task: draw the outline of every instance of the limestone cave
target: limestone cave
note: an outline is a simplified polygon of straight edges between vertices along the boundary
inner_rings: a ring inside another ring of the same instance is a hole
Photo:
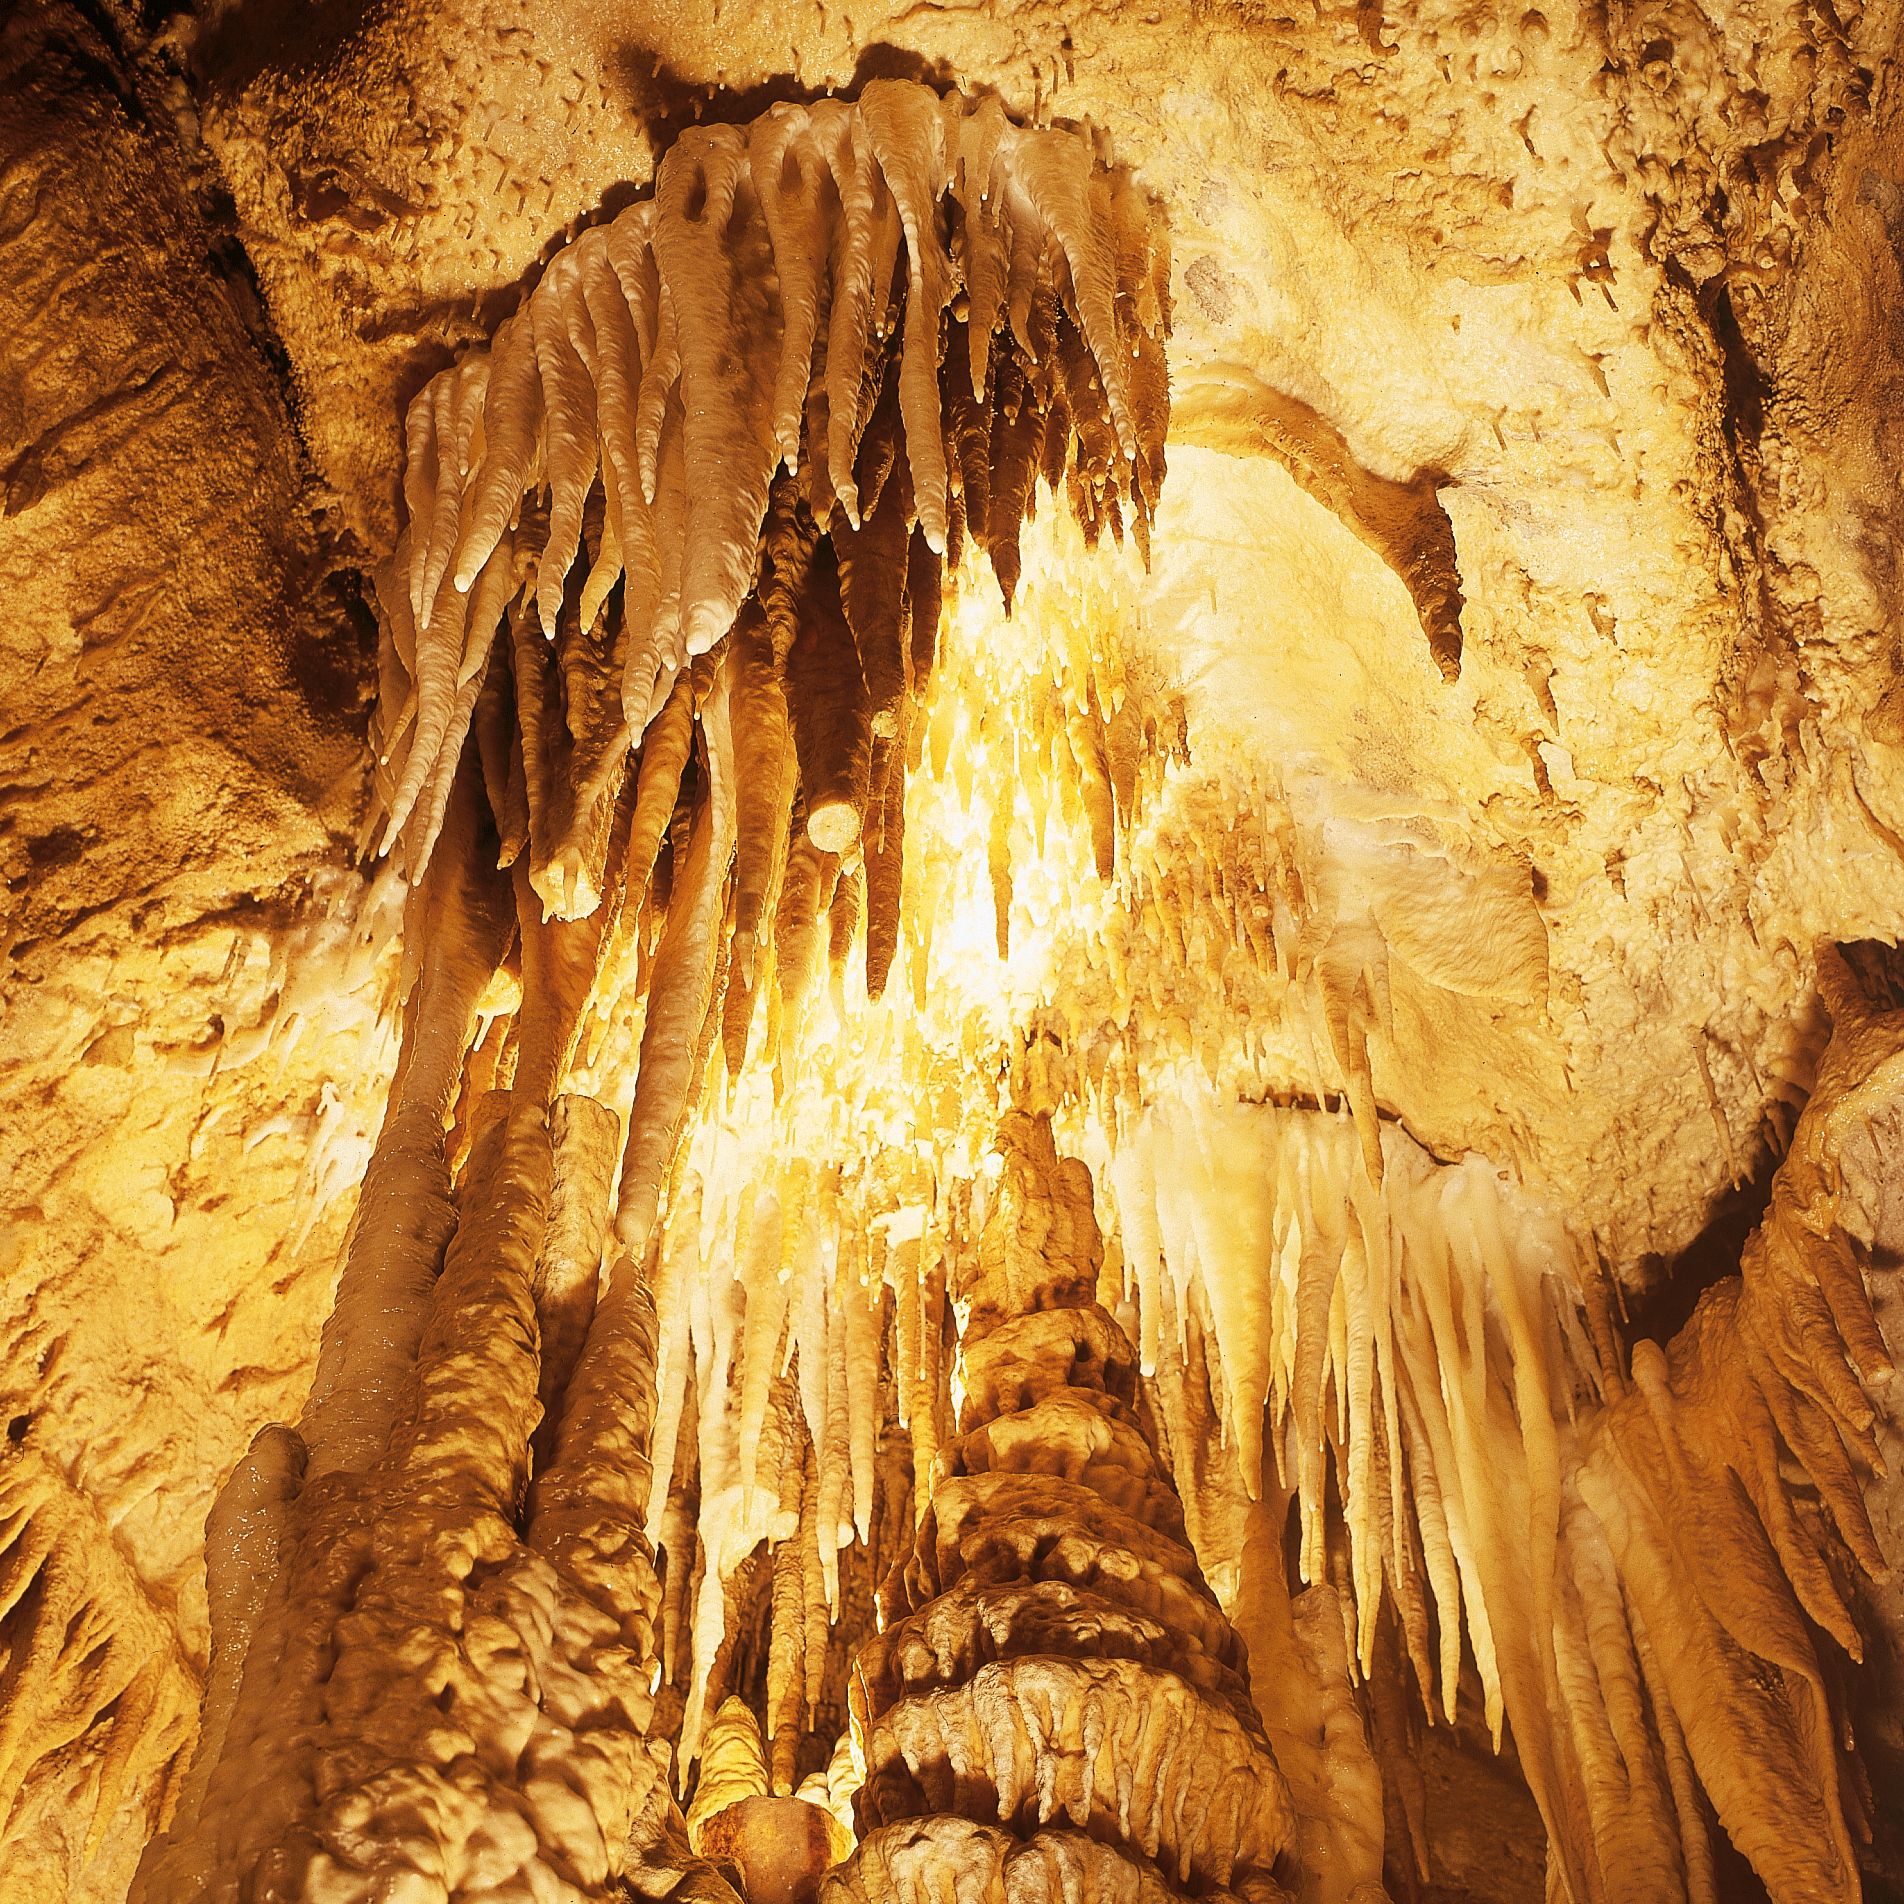
[[[1904,85],[1897,0],[862,0],[10,0],[0,20],[0,746],[0,1899],[50,1904],[1904,1904],[1904,727]]]

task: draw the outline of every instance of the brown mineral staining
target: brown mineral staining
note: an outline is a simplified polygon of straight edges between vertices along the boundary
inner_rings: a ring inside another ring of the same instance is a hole
[[[1886,1894],[1904,1868],[1898,1404],[1904,803],[1895,494],[1904,200],[1886,9],[1474,13],[1257,18],[1210,6],[951,8],[599,8],[92,9],[25,0],[0,24],[0,481],[7,1324],[0,1337],[0,1870],[27,1903],[208,1898],[1141,1904],[1454,1895],[1573,1904],[1719,1904],[1748,1880],[1789,1904]]]

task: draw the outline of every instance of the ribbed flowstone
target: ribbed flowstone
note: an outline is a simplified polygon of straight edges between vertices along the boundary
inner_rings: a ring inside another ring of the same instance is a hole
[[[1292,1806],[1249,1694],[1245,1650],[1204,1580],[1185,1533],[1181,1504],[1149,1434],[1132,1343],[1095,1298],[1100,1249],[1086,1167],[1057,1153],[1046,1114],[1012,1111],[997,1137],[1006,1165],[967,1301],[958,1436],[943,1452],[912,1548],[880,1589],[881,1632],[857,1653],[850,1690],[854,1736],[865,1771],[858,1798],[859,1848],[824,1884],[821,1904],[967,1904],[1239,1898],[1263,1904],[1286,1897],[1273,1868],[1292,1840]]]

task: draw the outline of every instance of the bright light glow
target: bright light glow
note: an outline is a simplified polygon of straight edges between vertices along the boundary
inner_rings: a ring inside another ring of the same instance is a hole
[[[866,998],[864,928],[842,963],[812,980],[797,1013],[783,1009],[771,963],[759,976],[747,1057],[735,1076],[711,1039],[709,1076],[665,1202],[657,1283],[675,1323],[662,1340],[654,1445],[667,1472],[681,1437],[693,1437],[699,1470],[700,1610],[676,1628],[693,1648],[717,1642],[724,1578],[761,1540],[786,1540],[806,1487],[799,1540],[815,1544],[824,1597],[809,1584],[801,1618],[811,1625],[838,1606],[838,1551],[868,1531],[876,1489],[885,1293],[893,1292],[890,1380],[918,1475],[928,1473],[963,1386],[957,1361],[940,1353],[946,1322],[964,1320],[963,1281],[1000,1176],[994,1137],[1014,1076],[1036,1070],[1064,1149],[1091,1162],[1106,1234],[1116,1229],[1104,1163],[1148,1096],[1185,1082],[1247,1098],[1291,1077],[1326,1036],[1276,1031],[1288,995],[1311,1007],[1276,955],[1296,938],[1279,872],[1276,802],[1231,760],[1218,771],[1189,759],[1182,705],[1142,657],[1147,580],[1133,550],[1086,549],[1068,513],[1047,502],[1025,539],[1024,581],[1008,621],[989,572],[968,563],[948,604],[933,680],[912,714],[900,935],[884,998]],[[642,1031],[642,934],[634,932],[599,998],[572,1087],[627,1105]],[[766,1385],[791,1367],[800,1425],[777,1429]],[[693,1757],[701,1714],[697,1697],[683,1721],[681,1764]],[[673,1659],[675,1681],[698,1686],[707,1661]],[[1103,1295],[1117,1304],[1124,1270],[1113,1246]],[[815,1453],[811,1481],[799,1479],[804,1441]],[[788,1692],[769,1684],[769,1727]]]

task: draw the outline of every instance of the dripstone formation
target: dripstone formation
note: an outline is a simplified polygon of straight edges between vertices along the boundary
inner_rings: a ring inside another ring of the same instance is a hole
[[[923,1904],[955,1894],[961,1904],[1098,1899],[1143,1904],[1186,1896],[1274,1904],[1288,1896],[1273,1873],[1294,1829],[1289,1797],[1251,1700],[1245,1649],[1203,1579],[1185,1532],[1181,1505],[1147,1425],[1133,1344],[1096,1298],[1101,1255],[1088,1168],[1057,1153],[1048,1114],[1015,1109],[998,1132],[1005,1167],[965,1304],[958,1436],[945,1447],[912,1550],[880,1589],[881,1634],[860,1647],[852,1674],[852,1721],[865,1775],[857,1799],[859,1847],[823,1887],[823,1904]]]
[[[381,0],[16,0],[0,29],[0,1426],[0,1893],[31,1904],[817,1904],[1267,1900],[1363,1904],[1884,1904],[1904,1868],[1904,597],[1897,486],[1904,398],[1904,0],[1285,9],[1183,0],[854,0]]]

